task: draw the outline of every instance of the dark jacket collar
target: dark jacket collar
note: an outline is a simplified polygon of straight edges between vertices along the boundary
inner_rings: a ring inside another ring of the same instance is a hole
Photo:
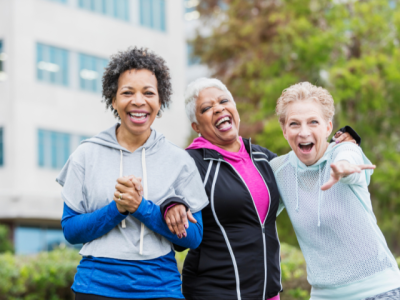
[[[215,150],[204,148],[203,149],[203,160],[211,160],[209,159],[216,160],[220,160],[218,159],[224,160],[222,155],[218,152]],[[242,138],[246,151],[250,154],[248,155],[252,156],[251,149],[250,144],[251,146],[251,139]]]

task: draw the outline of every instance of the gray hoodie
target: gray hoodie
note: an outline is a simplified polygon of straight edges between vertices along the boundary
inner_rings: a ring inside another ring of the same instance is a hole
[[[209,203],[201,179],[194,161],[185,151],[166,140],[164,136],[153,129],[150,136],[145,144],[132,153],[120,146],[116,138],[116,129],[119,124],[117,124],[107,130],[90,139],[84,141],[71,156],[57,178],[57,182],[63,186],[62,197],[68,207],[81,214],[93,212],[109,204],[113,199],[117,178],[130,175],[141,177],[144,190],[144,198],[159,205],[169,198],[176,197],[182,199],[189,207],[193,213],[200,211]],[[121,223],[105,235],[85,244],[79,253],[84,256],[105,257],[126,260],[144,260],[153,259],[168,254],[171,250],[171,243],[162,236],[152,231],[130,214],[125,220],[126,224]]]

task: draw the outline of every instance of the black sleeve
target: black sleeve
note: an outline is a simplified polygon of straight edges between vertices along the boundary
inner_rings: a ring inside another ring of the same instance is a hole
[[[181,204],[185,206],[187,212],[189,209],[189,208],[186,202],[180,198],[176,197],[171,197],[164,201],[160,206],[160,208],[162,216],[164,216],[166,210],[170,205],[175,204]]]
[[[186,250],[187,249],[189,249],[175,244],[173,244],[173,247],[176,252],[182,252]]]
[[[340,131],[344,133],[346,132],[350,134],[354,139],[359,146],[361,146],[361,138],[352,127],[348,126],[344,126],[335,132]],[[331,139],[330,142],[332,142],[335,140]]]

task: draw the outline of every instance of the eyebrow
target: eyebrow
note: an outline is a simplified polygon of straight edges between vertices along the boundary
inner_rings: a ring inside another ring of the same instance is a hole
[[[131,86],[125,85],[126,86],[122,86],[121,89],[127,88],[126,89],[134,90],[135,89]],[[152,88],[155,89],[155,87],[148,85],[149,86],[145,86],[144,89]]]

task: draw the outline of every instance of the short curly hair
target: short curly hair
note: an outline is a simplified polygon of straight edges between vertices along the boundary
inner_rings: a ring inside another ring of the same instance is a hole
[[[282,127],[285,125],[286,119],[287,106],[291,103],[296,101],[300,101],[313,100],[321,104],[323,114],[326,121],[332,121],[335,111],[334,105],[334,101],[332,95],[324,88],[315,86],[308,82],[301,82],[291,86],[283,91],[281,95],[277,101],[276,109],[276,113],[279,118],[279,121]]]
[[[146,69],[152,72],[156,76],[157,82],[157,88],[161,104],[161,111],[166,107],[168,107],[171,101],[172,89],[170,71],[164,59],[145,48],[140,48],[134,47],[127,50],[119,52],[112,56],[106,68],[102,79],[103,97],[106,104],[106,109],[110,108],[116,118],[119,118],[118,113],[112,106],[112,102],[116,95],[118,88],[118,79],[123,72],[133,69]]]

